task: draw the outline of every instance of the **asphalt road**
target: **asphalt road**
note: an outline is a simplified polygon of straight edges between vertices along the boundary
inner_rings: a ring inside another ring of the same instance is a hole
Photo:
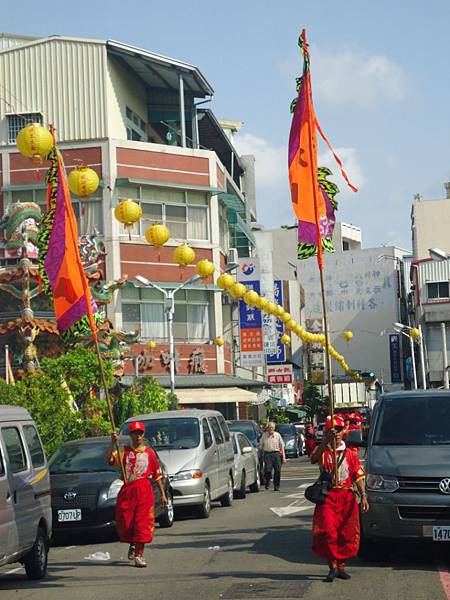
[[[135,569],[126,560],[127,547],[111,540],[67,540],[66,544],[51,548],[48,577],[41,582],[28,582],[20,565],[12,565],[0,569],[0,599],[71,600],[147,598],[169,600],[285,599],[300,598],[315,600],[330,595],[336,600],[362,599],[367,600],[403,599],[414,600],[444,600],[450,598],[449,552],[440,547],[426,546],[393,548],[392,554],[373,564],[363,563],[356,559],[349,564],[350,581],[322,582],[327,569],[310,551],[312,509],[303,496],[302,489],[316,477],[316,470],[303,459],[289,461],[284,470],[281,492],[262,491],[258,494],[248,494],[245,500],[236,501],[231,509],[216,506],[208,520],[196,520],[183,513],[170,530],[157,529],[154,542],[146,552],[149,565],[147,569]],[[84,558],[97,551],[111,553],[108,562],[95,562]]]

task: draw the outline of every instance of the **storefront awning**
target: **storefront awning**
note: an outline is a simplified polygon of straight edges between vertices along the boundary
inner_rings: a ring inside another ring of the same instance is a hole
[[[228,387],[230,388],[213,389],[197,388],[176,390],[176,394],[181,405],[194,404],[208,404],[245,403],[256,404],[259,396],[255,393],[235,387]]]

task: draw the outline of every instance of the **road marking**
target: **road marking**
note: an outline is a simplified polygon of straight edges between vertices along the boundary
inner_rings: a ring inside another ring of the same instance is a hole
[[[438,570],[440,578],[440,580],[447,598],[449,600],[450,600],[450,574],[447,568],[443,567],[439,567]]]
[[[284,507],[271,507],[271,511],[275,513],[278,517],[283,517],[294,514],[298,512],[302,512],[310,509],[310,506],[289,506],[291,505]]]

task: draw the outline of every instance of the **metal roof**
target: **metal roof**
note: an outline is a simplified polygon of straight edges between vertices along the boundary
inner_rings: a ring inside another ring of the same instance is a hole
[[[214,375],[177,375],[175,378],[175,387],[180,389],[193,388],[224,388],[231,387],[254,388],[263,388],[267,385],[264,381],[260,381],[222,374]],[[166,375],[161,376],[155,375],[154,378],[160,385],[166,388],[170,388],[170,377]]]
[[[179,90],[179,74],[182,73],[186,92],[190,92],[194,97],[201,98],[214,95],[214,90],[197,67],[159,54],[154,53],[113,40],[106,40],[106,46],[109,54],[117,57],[130,69],[136,73],[149,87],[157,89],[174,90]]]

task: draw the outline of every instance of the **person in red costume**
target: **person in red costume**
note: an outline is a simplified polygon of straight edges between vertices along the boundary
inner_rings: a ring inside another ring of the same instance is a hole
[[[316,436],[316,432],[315,428],[312,423],[307,423],[305,426],[305,445],[307,456],[311,456],[312,452],[317,445]]]
[[[134,560],[135,566],[141,568],[147,566],[144,557],[144,544],[152,542],[154,529],[154,497],[151,480],[155,481],[159,489],[162,505],[167,506],[167,500],[162,483],[162,472],[156,455],[153,449],[146,446],[144,440],[145,427],[142,422],[136,421],[130,424],[129,429],[131,440],[131,446],[126,446],[119,451],[126,477],[126,481],[119,492],[116,503],[116,526],[120,542],[130,543],[128,554],[129,560]],[[118,454],[114,449],[117,445],[118,435],[114,431],[111,436],[111,444],[108,450],[107,459],[110,465],[120,465]]]
[[[365,489],[365,474],[357,455],[354,451],[349,453],[343,440],[344,422],[342,418],[334,416],[333,427],[329,416],[326,423],[323,439],[320,445],[316,447],[311,456],[311,464],[319,464],[321,471],[328,472],[333,478],[334,470],[333,441],[336,443],[337,481],[333,482],[323,504],[316,506],[313,518],[313,536],[312,549],[317,555],[326,560],[329,566],[329,572],[325,582],[332,582],[336,577],[345,580],[349,579],[350,575],[345,571],[346,560],[357,555],[360,538],[359,513],[358,505],[353,488],[355,483],[361,500],[361,507],[364,512],[369,510]]]

